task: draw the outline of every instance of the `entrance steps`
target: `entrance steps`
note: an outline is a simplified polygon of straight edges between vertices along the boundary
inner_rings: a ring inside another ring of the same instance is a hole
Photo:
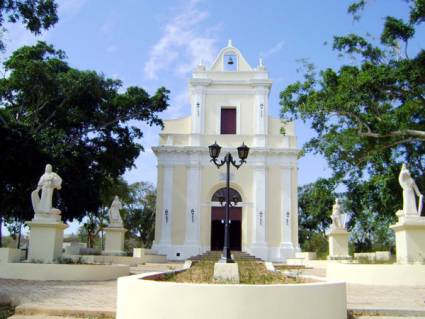
[[[15,314],[8,319],[56,319],[60,318],[62,319],[69,318],[67,319],[82,318],[90,318],[94,319],[96,318],[111,319],[116,317],[115,309],[97,309],[93,308],[89,309],[77,307],[55,307],[47,305],[33,304],[23,304],[15,307]]]
[[[217,261],[221,258],[222,254],[222,251],[207,251],[205,253],[187,258],[192,261],[209,260],[217,260]],[[262,261],[262,259],[256,257],[245,252],[239,251],[232,251],[232,258],[236,260],[247,261]]]

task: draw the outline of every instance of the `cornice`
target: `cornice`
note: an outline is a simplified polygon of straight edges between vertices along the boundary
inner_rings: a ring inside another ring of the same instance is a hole
[[[155,146],[151,148],[155,154],[166,153],[172,153],[199,154],[208,153],[208,147],[192,146],[174,146],[163,145],[159,146]],[[280,148],[258,147],[253,147],[249,149],[251,155],[265,155],[269,154],[274,155],[278,154],[293,155],[298,155],[300,150],[295,148]],[[222,147],[222,153],[232,151],[236,152],[236,148],[230,148]]]

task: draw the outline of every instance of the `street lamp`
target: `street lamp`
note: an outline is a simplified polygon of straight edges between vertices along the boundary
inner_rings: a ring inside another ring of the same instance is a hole
[[[225,224],[224,241],[223,254],[221,258],[221,262],[226,263],[232,263],[230,247],[229,224],[230,195],[230,163],[237,169],[245,163],[249,153],[249,147],[244,144],[244,143],[240,146],[237,149],[240,160],[238,165],[234,159],[229,151],[226,155],[223,160],[217,160],[220,154],[221,148],[216,142],[209,146],[209,152],[212,162],[219,168],[225,164],[226,164],[227,168],[226,183],[226,195],[225,202],[226,200],[225,211]]]

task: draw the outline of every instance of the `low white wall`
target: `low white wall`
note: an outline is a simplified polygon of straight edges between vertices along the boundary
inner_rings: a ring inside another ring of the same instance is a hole
[[[117,256],[107,255],[63,255],[64,258],[70,258],[74,260],[82,259],[85,263],[104,264],[123,264],[132,266],[136,266],[140,264],[147,263],[164,263],[167,261],[165,256],[161,255],[144,255],[141,257]]]
[[[354,253],[354,257],[355,259],[364,258],[368,259],[372,261],[390,261],[391,259],[391,253],[388,251],[375,251],[377,252],[365,253]]]
[[[328,266],[328,264],[334,263],[337,261],[327,260],[308,260],[306,261],[305,262],[305,266],[315,268],[322,269],[326,269]]]
[[[322,283],[275,285],[241,285],[205,284],[192,284],[152,281],[141,279],[149,275],[146,274],[120,278],[118,280],[117,303],[117,319],[147,318],[152,319],[166,318],[183,319],[214,319],[218,318],[247,319],[269,319],[285,318],[308,319],[337,319],[346,318],[346,288],[345,283]]]
[[[317,255],[316,252],[297,252],[295,255],[296,258],[302,258],[306,260],[315,260],[317,259]]]
[[[0,266],[0,278],[5,279],[41,280],[79,281],[98,281],[115,279],[124,276],[128,276],[129,272],[129,266],[125,265],[84,265],[62,264],[45,264],[23,263],[2,263]]]
[[[19,262],[21,259],[22,252],[20,249],[8,248],[0,248],[0,263],[17,262]]]
[[[345,281],[349,283],[372,285],[407,286],[425,285],[425,265],[413,265],[391,264],[359,264],[337,263],[329,263],[327,267],[327,278],[331,280]]]

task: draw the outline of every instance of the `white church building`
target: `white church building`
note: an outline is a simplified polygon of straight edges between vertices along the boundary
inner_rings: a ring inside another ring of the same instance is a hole
[[[237,204],[230,210],[230,246],[233,251],[240,250],[269,261],[282,261],[293,256],[298,249],[297,185],[297,142],[293,123],[282,123],[280,119],[269,117],[269,96],[272,83],[262,62],[255,68],[251,67],[237,48],[230,43],[220,51],[210,68],[200,65],[194,71],[189,82],[189,92],[192,115],[183,118],[163,121],[165,126],[160,135],[159,146],[153,147],[158,163],[155,238],[152,250],[167,255],[168,259],[179,260],[212,250],[223,250],[225,209],[222,205],[226,176],[225,165],[219,170],[211,161],[207,147],[216,141],[222,148],[220,159],[229,151],[238,159],[236,148],[244,142],[251,149],[246,164],[237,170],[232,167],[230,176],[231,198],[237,200]],[[280,132],[283,126],[285,134]]]

